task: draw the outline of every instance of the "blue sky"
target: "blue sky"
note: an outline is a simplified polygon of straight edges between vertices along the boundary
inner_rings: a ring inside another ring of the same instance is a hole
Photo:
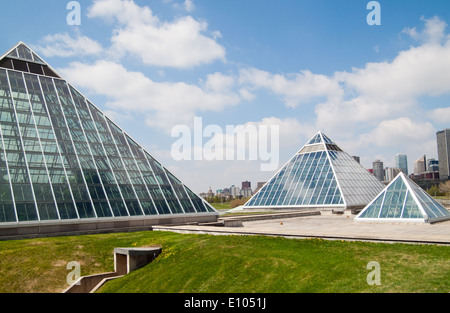
[[[249,179],[255,187],[257,181],[267,181],[276,171],[261,171],[262,160],[175,160],[170,150],[178,138],[171,136],[172,129],[184,124],[193,130],[194,117],[202,117],[203,126],[216,125],[224,131],[227,125],[279,126],[279,168],[320,129],[351,155],[360,155],[363,166],[371,169],[374,159],[381,159],[387,166],[394,167],[394,155],[401,152],[408,154],[410,172],[414,161],[424,154],[429,158],[437,157],[435,132],[450,126],[450,32],[447,26],[450,22],[450,7],[446,1],[422,1],[400,0],[378,1],[381,8],[381,25],[368,26],[367,21],[367,0],[243,0],[80,0],[81,25],[68,25],[67,20],[69,0],[3,0],[0,26],[5,30],[0,35],[0,50],[5,52],[20,40],[27,44],[184,182],[198,192],[226,187]],[[220,134],[216,134],[214,142],[220,143]]]

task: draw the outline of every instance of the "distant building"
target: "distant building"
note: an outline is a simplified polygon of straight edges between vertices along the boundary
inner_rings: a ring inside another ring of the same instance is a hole
[[[389,182],[396,178],[396,176],[402,171],[398,168],[386,168],[385,171],[385,180]]]
[[[216,191],[216,195],[219,196],[227,198],[228,197],[231,195],[231,192],[230,188],[222,188],[224,189],[219,189]]]
[[[242,196],[246,198],[251,197],[252,195],[252,189],[250,188],[244,188],[246,189],[241,189],[240,194]]]
[[[384,181],[384,169],[383,162],[379,160],[377,160],[373,162],[373,174],[380,182],[383,181]]]
[[[360,157],[358,156],[352,156],[354,160],[358,162],[359,164],[360,162]]]
[[[257,185],[257,189],[259,189],[263,187],[266,183],[267,182],[258,182]]]
[[[237,197],[241,196],[240,195],[240,188],[234,185],[232,185],[230,189],[231,193],[231,196],[236,198]]]
[[[426,167],[426,155],[424,155],[418,159],[414,162],[414,173],[415,175],[419,175],[423,173],[427,170]]]
[[[431,158],[427,160],[427,170],[430,172],[439,172],[439,161],[433,158]]]
[[[241,195],[244,197],[251,197],[252,195],[251,182],[247,181],[243,182],[242,183],[242,188],[240,192],[240,196]]]
[[[242,189],[251,189],[251,182],[247,181],[243,182],[242,183]]]
[[[257,182],[257,186],[255,190],[254,189],[254,193],[256,193],[267,183],[265,182]]]
[[[439,174],[440,180],[446,180],[450,179],[450,129],[446,129],[436,133],[437,137],[438,158],[439,162]]]
[[[405,175],[408,175],[408,166],[407,155],[405,154],[400,153],[395,156],[395,160],[396,168],[400,169]]]
[[[206,194],[206,197],[209,198],[214,197],[214,194],[211,188],[211,186]]]

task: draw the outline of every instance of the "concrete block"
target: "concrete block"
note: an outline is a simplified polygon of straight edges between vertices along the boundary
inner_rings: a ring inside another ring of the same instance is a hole
[[[119,275],[124,275],[129,273],[151,262],[161,253],[162,249],[159,247],[151,247],[147,248],[114,248],[114,260],[115,272]]]

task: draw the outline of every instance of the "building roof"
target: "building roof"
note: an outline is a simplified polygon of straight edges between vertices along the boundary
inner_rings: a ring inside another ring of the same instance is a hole
[[[383,189],[383,185],[371,174],[348,154],[323,133],[319,131],[245,204],[245,208],[262,208],[266,207],[277,208],[319,208],[323,207],[342,208],[363,207],[368,203]]]
[[[416,184],[401,171],[397,176],[390,184],[361,211],[355,219],[355,221],[388,222],[435,222],[450,219],[450,213],[441,205],[435,201],[432,197]]]
[[[217,213],[212,207],[192,191],[70,84],[24,43],[20,42],[0,57],[0,170],[0,225],[27,222],[82,220],[127,217],[153,217]]]

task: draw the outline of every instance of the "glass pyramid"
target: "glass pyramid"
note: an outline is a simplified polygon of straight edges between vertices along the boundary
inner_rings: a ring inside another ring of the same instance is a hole
[[[400,173],[374,200],[365,207],[355,219],[355,221],[382,221],[427,222],[435,222],[450,219],[450,213],[403,173]]]
[[[198,215],[219,215],[212,207],[188,188],[72,86],[68,83],[22,42],[0,58],[0,228],[6,224],[30,222],[82,220],[112,218],[183,216]]]
[[[244,208],[339,208],[344,209],[361,208],[368,204],[384,187],[380,182],[349,155],[337,146],[331,139],[321,132],[319,132],[295,155],[245,204]]]

